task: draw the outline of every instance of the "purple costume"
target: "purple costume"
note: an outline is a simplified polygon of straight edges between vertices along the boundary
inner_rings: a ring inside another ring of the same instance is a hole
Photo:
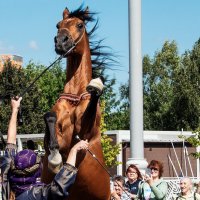
[[[31,150],[23,150],[16,154],[16,145],[12,144],[7,144],[5,152],[5,156],[3,158],[1,163],[2,181],[2,200],[9,200],[11,188],[15,192],[16,196],[16,200],[32,200],[63,199],[69,195],[68,191],[70,186],[74,183],[77,173],[77,169],[69,164],[64,164],[61,169],[55,177],[51,184],[44,184],[37,180],[40,177],[41,165],[40,161],[35,153]]]

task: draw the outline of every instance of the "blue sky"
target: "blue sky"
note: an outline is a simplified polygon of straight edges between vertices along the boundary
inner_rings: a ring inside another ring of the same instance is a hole
[[[0,15],[0,54],[15,54],[23,56],[25,66],[31,60],[35,63],[48,65],[54,61],[57,56],[54,50],[54,43],[53,39],[56,34],[56,23],[62,19],[62,12],[66,6],[71,10],[78,8],[82,3],[92,11],[98,12],[99,24],[99,28],[96,34],[101,38],[105,38],[104,44],[111,47],[113,51],[120,55],[119,60],[121,67],[120,71],[110,71],[109,74],[117,78],[118,84],[127,82],[128,78],[129,64],[128,35],[128,0],[77,0],[0,0],[0,6],[1,10]],[[165,40],[176,40],[180,55],[186,50],[191,49],[200,36],[200,16],[199,12],[200,4],[199,0],[142,0],[142,55],[147,54],[152,57],[156,51],[160,50]]]

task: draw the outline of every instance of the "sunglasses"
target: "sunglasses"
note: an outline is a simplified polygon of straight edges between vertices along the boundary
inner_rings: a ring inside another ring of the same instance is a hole
[[[159,171],[159,169],[154,167],[150,167],[151,172],[152,170],[156,171]]]

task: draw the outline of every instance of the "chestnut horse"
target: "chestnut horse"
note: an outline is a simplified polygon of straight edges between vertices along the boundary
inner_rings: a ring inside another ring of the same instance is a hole
[[[50,129],[54,129],[53,133],[50,137],[54,138],[58,142],[56,146],[55,142],[53,147],[58,146],[63,162],[65,162],[71,147],[77,142],[76,135],[78,135],[80,139],[87,139],[89,142],[89,149],[93,152],[100,163],[104,166],[104,161],[101,143],[100,124],[101,114],[100,116],[99,99],[100,93],[93,91],[88,92],[86,89],[93,77],[92,59],[92,55],[100,56],[99,44],[91,49],[89,39],[90,33],[87,33],[86,28],[86,22],[95,20],[93,17],[94,13],[89,13],[88,9],[84,9],[80,8],[73,12],[71,12],[66,8],[63,13],[63,20],[58,23],[57,26],[58,31],[55,40],[55,49],[57,54],[63,55],[71,49],[74,48],[66,55],[67,61],[66,84],[65,84],[63,93],[51,110],[56,114],[51,122]],[[110,199],[110,187],[109,176],[105,169],[87,152],[80,152],[77,156],[76,168],[78,168],[78,172],[74,185],[70,188],[68,200],[106,200]],[[42,177],[42,182],[50,183],[55,175],[48,170],[48,157],[50,153],[47,147],[44,159]],[[45,144],[49,143],[49,135],[45,137]],[[97,64],[97,59],[93,62]],[[100,66],[103,62],[102,60],[99,64]]]

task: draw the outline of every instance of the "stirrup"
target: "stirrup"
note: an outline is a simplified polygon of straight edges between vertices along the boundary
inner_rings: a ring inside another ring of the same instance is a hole
[[[97,79],[92,79],[86,88],[86,89],[88,92],[89,93],[96,93],[96,96],[100,96],[102,93],[104,86],[102,80],[99,78],[95,78]]]

